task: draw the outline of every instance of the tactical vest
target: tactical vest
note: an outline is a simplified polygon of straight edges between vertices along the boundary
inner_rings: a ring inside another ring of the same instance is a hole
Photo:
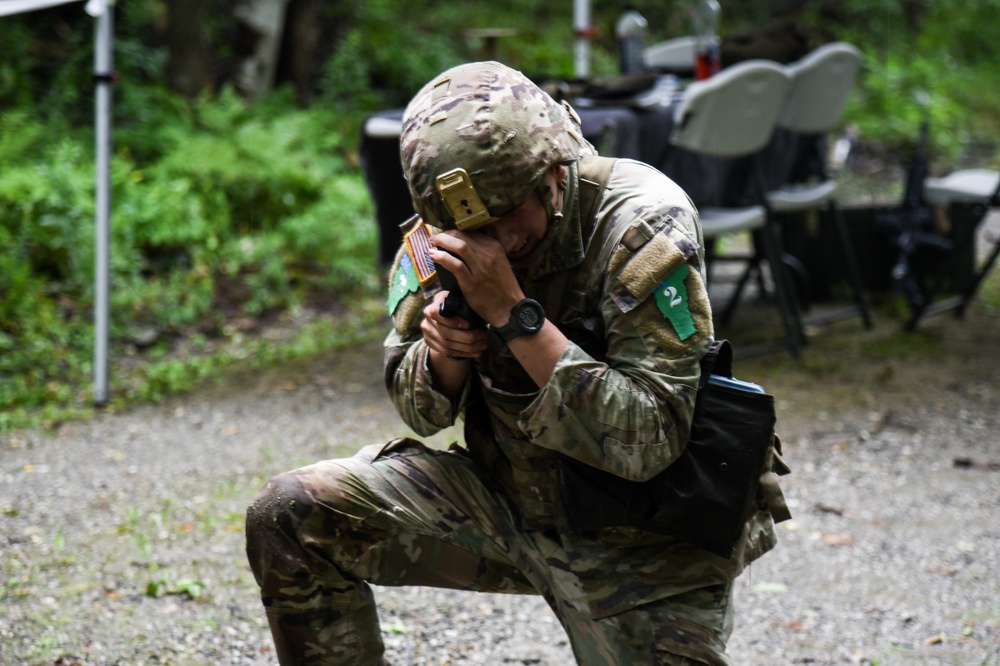
[[[465,439],[472,456],[518,509],[521,526],[526,529],[542,529],[562,524],[555,460],[558,454],[533,444],[524,437],[517,424],[520,415],[537,396],[534,384],[502,343],[493,339],[490,344],[497,346],[484,358],[491,359],[480,371],[466,407]],[[612,255],[616,250],[635,253],[656,231],[645,222],[639,221],[624,229],[612,225],[610,216],[597,220],[597,211],[616,159],[585,155],[578,161],[579,191],[576,205],[584,241],[585,257],[577,266],[545,276],[538,284],[526,289],[526,294],[542,303],[549,318],[565,336],[597,360],[604,360],[607,351],[599,303]],[[497,385],[493,379],[499,376],[507,378],[506,385]]]
[[[477,365],[465,412],[465,437],[470,453],[496,487],[512,501],[522,529],[540,529],[580,525],[580,520],[569,518],[559,496],[562,455],[529,442],[519,427],[520,416],[538,396],[534,383],[502,342],[494,338],[484,364]],[[616,160],[589,155],[580,160],[578,168],[579,195],[573,215],[578,215],[585,251],[584,259],[574,267],[546,275],[533,284],[522,285],[527,295],[541,301],[549,318],[566,337],[598,361],[606,361],[607,347],[599,304],[606,290],[605,280],[623,266],[669,223],[664,220],[649,222],[639,219],[624,228],[613,223],[610,214],[598,221],[597,211]],[[779,456],[780,445],[775,434],[767,453],[755,501],[757,509],[768,511],[776,522],[787,519],[789,514],[776,477],[789,471]]]

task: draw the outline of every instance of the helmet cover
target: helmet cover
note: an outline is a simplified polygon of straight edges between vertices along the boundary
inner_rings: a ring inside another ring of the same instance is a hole
[[[400,145],[401,162],[415,208],[427,222],[440,228],[454,228],[455,224],[435,186],[437,177],[458,167],[466,170],[478,195],[494,218],[515,209],[528,200],[548,168],[555,163],[574,163],[580,154],[583,141],[577,116],[571,108],[560,104],[521,73],[497,62],[477,62],[458,66],[446,71],[424,86],[410,102],[404,113]]]

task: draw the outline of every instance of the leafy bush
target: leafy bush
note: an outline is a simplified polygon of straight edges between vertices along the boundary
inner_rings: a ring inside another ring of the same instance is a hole
[[[216,99],[186,102],[160,92],[174,115],[160,113],[139,151],[117,137],[112,167],[112,342],[115,357],[146,346],[149,358],[164,357],[184,337],[232,338],[226,319],[276,314],[294,309],[315,293],[333,294],[326,302],[376,292],[376,231],[370,199],[361,175],[344,160],[345,150],[333,111],[297,109],[283,94],[254,106],[226,91]],[[94,168],[92,131],[88,128],[63,128],[57,133],[25,112],[9,112],[0,116],[0,412],[8,414],[0,429],[18,422],[9,415],[47,405],[81,405],[91,370],[94,255]],[[181,385],[185,378],[153,368],[148,381]],[[199,367],[165,360],[163,367]]]
[[[995,85],[1000,49],[993,27],[1000,25],[1000,2],[996,0],[957,0],[951,3],[914,3],[877,0],[852,0],[837,6],[833,27],[838,37],[856,44],[866,53],[862,80],[845,114],[845,122],[857,125],[864,140],[879,142],[891,150],[908,149],[916,142],[922,120],[929,121],[932,152],[941,160],[938,166],[945,169],[968,160],[970,154],[994,153],[1000,144],[1000,118],[995,111],[1000,105],[1000,89]],[[993,163],[1000,165],[1000,155],[994,155]]]
[[[321,322],[288,348],[248,341],[240,331],[256,322],[300,316],[303,306],[321,304],[348,321],[359,308],[339,309],[338,301],[367,304],[380,288],[372,205],[356,162],[357,131],[366,113],[403,106],[421,85],[446,67],[482,56],[483,41],[469,36],[469,28],[516,28],[517,36],[499,40],[499,58],[534,77],[573,77],[574,41],[571,6],[525,0],[510,0],[473,13],[460,3],[379,0],[326,6],[324,17],[335,19],[336,37],[308,110],[297,106],[290,91],[280,90],[248,104],[224,85],[208,97],[188,101],[163,89],[168,54],[162,45],[163,2],[137,0],[117,5],[116,62],[125,84],[115,87],[112,241],[112,350],[122,394],[152,400],[251,358],[258,362],[317,349],[342,337],[344,331]],[[0,62],[0,187],[0,430],[37,418],[50,419],[86,403],[92,369],[94,240],[91,20],[75,4],[3,20],[6,51],[31,55]],[[1000,0],[956,0],[948,4],[907,0],[822,0],[795,4],[807,28],[857,44],[865,54],[864,73],[843,120],[858,127],[864,142],[909,153],[924,117],[929,119],[937,169],[976,159],[975,166],[991,166],[1000,133],[1000,89],[995,84],[1000,45],[989,28],[1000,24]],[[617,73],[615,21],[629,3],[649,18],[651,42],[691,32],[687,0],[640,3],[611,0],[593,8],[592,76]],[[763,1],[723,4],[722,31],[739,32],[760,28],[790,3]],[[218,11],[228,4],[212,1],[205,12],[219,65],[231,73],[237,59],[233,12]]]

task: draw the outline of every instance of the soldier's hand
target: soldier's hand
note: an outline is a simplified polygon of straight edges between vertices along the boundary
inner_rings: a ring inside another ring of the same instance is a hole
[[[433,250],[431,256],[434,261],[441,264],[454,275],[469,306],[485,320],[495,325],[502,325],[509,319],[511,308],[525,297],[514,274],[503,246],[500,242],[483,233],[465,233],[453,230],[435,234],[431,239],[431,243],[440,250]]]
[[[469,322],[460,317],[444,317],[440,312],[441,304],[449,293],[442,290],[436,294],[432,302],[424,307],[421,328],[424,341],[432,351],[452,359],[467,359],[478,358],[486,348],[486,329],[470,329]]]

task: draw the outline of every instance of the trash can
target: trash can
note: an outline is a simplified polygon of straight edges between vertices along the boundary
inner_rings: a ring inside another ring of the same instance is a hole
[[[399,225],[414,214],[412,203],[400,164],[399,147],[403,112],[401,109],[373,114],[367,118],[362,125],[359,149],[359,157],[368,187],[374,203],[379,236],[378,261],[383,267],[391,264],[402,240]]]

